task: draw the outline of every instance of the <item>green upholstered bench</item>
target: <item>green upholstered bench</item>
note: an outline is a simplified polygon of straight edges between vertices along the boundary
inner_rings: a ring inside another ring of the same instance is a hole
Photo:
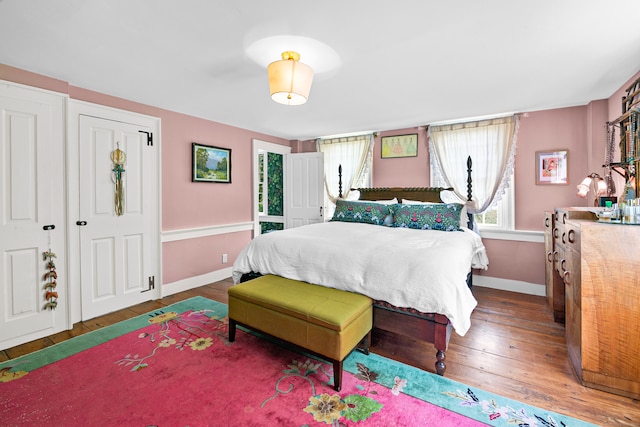
[[[372,320],[372,300],[363,295],[316,285],[272,275],[265,275],[229,288],[229,341],[233,343],[237,324],[285,341],[333,362],[334,378],[334,387],[337,392],[341,390],[343,361],[359,344],[364,341],[364,351],[368,355],[371,336]]]

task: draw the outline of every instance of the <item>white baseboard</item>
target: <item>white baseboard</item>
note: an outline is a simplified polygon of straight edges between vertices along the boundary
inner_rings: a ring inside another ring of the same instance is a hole
[[[539,296],[546,296],[546,289],[544,285],[514,280],[483,276],[474,275],[473,280],[473,286],[476,286],[515,292]],[[232,267],[227,268],[169,283],[163,285],[161,291],[162,297],[185,291],[229,278],[232,276]]]
[[[177,281],[165,284],[162,285],[161,292],[161,296],[164,297],[212,283],[227,279],[232,276],[232,267],[228,267],[223,269]]]
[[[483,276],[473,275],[473,286],[485,287],[495,289],[510,291],[539,296],[546,296],[546,289],[545,285],[538,284],[514,280]]]

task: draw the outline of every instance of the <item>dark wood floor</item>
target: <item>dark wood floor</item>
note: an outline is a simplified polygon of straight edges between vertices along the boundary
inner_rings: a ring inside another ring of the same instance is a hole
[[[567,359],[563,325],[555,324],[544,298],[485,288],[475,287],[473,291],[479,304],[472,316],[472,327],[464,337],[453,334],[447,356],[447,377],[507,397],[604,426],[640,426],[640,401],[580,386]],[[70,338],[197,295],[227,303],[227,289],[232,283],[230,279],[139,305],[78,324],[71,330],[5,350],[0,352],[0,361],[17,357]],[[392,335],[375,335],[372,351],[433,372],[435,353],[433,346],[417,344]]]

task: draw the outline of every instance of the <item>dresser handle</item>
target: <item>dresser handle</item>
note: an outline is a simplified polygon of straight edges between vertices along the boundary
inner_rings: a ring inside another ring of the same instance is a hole
[[[562,235],[562,243],[565,244],[567,243],[565,239],[566,237],[566,233],[563,232]]]
[[[563,275],[563,281],[566,285],[570,285],[570,273],[569,271],[565,271]]]
[[[571,229],[568,232],[568,241],[571,243],[575,243],[575,230]]]
[[[560,262],[561,268],[565,273],[567,272],[566,267],[566,259],[562,259]]]
[[[548,252],[547,255],[547,261],[549,262],[553,262],[553,257],[552,259],[553,252]]]

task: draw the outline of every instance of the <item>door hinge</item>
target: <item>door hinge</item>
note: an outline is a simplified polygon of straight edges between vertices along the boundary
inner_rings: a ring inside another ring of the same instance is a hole
[[[148,289],[141,291],[141,293],[153,290],[154,288],[155,290],[155,276],[151,276],[149,277],[148,278]]]
[[[152,134],[151,132],[139,130],[139,133],[143,133],[147,135],[147,146],[153,146],[153,141]]]

